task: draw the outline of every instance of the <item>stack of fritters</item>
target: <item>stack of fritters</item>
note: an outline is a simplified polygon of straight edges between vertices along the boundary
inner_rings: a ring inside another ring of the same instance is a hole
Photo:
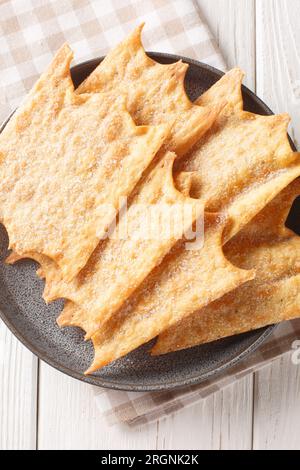
[[[187,65],[180,62],[168,65],[159,64],[148,57],[143,49],[140,26],[110,53],[75,91],[70,76],[71,51],[66,45],[61,48],[22,105],[12,117],[0,137],[0,217],[8,232],[12,252],[6,261],[12,263],[27,256],[40,264],[38,274],[45,279],[44,299],[48,302],[58,298],[67,299],[58,321],[59,326],[80,326],[95,346],[95,358],[87,373],[92,372],[158,336],[152,354],[163,354],[300,316],[299,304],[300,266],[297,257],[300,244],[298,237],[283,226],[294,198],[300,193],[300,156],[291,149],[287,135],[288,115],[262,116],[244,111],[241,90],[243,74],[239,69],[233,69],[193,103],[185,96],[184,81]],[[137,237],[145,219],[144,207],[150,207],[159,214],[164,207],[164,215],[156,220],[158,234],[169,216],[182,214],[186,206],[190,207],[190,217],[174,227],[167,236]],[[188,250],[187,233],[192,230],[202,216],[204,220],[204,237],[200,245]],[[126,219],[122,216],[124,197],[127,205]],[[122,236],[129,223],[131,236]]]

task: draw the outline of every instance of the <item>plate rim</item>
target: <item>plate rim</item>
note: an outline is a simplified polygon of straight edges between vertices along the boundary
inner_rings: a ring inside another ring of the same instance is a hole
[[[278,325],[272,325],[248,332],[246,333],[255,333],[259,334],[255,341],[233,358],[224,362],[223,364],[201,375],[191,377],[166,383],[149,385],[137,384],[121,384],[90,375],[86,376],[82,373],[76,371],[58,362],[52,358],[44,351],[42,351],[27,338],[22,333],[7,317],[5,313],[0,308],[0,318],[18,340],[38,358],[57,370],[73,378],[92,385],[108,389],[134,392],[159,391],[175,390],[198,384],[213,377],[219,376],[223,372],[233,367],[255,351],[273,332]],[[146,52],[152,59],[169,59],[175,61],[181,60],[189,65],[193,65],[200,69],[205,69],[220,77],[224,75],[225,72],[195,59],[191,59],[180,55],[160,52]],[[243,84],[241,89],[249,95],[254,101],[258,102],[262,109],[269,115],[274,114],[270,108],[252,91]],[[77,64],[70,68],[71,73],[75,70],[86,67],[98,62],[99,64],[106,56],[100,56]],[[15,111],[12,111],[2,123],[0,127],[0,133],[1,133]],[[295,145],[290,138],[293,149],[295,150]]]

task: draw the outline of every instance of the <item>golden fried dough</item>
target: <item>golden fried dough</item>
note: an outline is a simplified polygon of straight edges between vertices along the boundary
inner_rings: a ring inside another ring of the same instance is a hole
[[[114,95],[127,94],[127,107],[136,123],[140,125],[157,125],[163,123],[168,123],[172,124],[171,136],[167,146],[169,150],[175,151],[178,156],[184,155],[212,124],[221,108],[224,104],[224,100],[215,101],[214,106],[198,106],[192,103],[187,96],[184,87],[184,80],[188,65],[181,62],[170,64],[160,64],[146,55],[141,40],[141,32],[144,25],[140,25],[127,38],[114,48],[84,82],[77,89],[78,93],[106,91]]]
[[[231,261],[242,268],[247,269],[255,268],[257,274],[255,279],[232,291],[202,309],[197,311],[161,334],[152,350],[152,354],[161,354],[187,348],[269,325],[300,316],[300,237],[283,226],[292,203],[296,196],[300,195],[300,179],[296,179],[272,201],[237,235],[225,245],[224,252]]]
[[[177,162],[175,180],[182,177],[181,172],[193,172],[190,193],[194,197],[204,197],[207,201],[206,210],[227,214],[233,221],[229,231],[225,235],[225,239],[229,239],[236,233],[260,211],[271,200],[287,185],[300,174],[300,158],[298,153],[292,151],[288,140],[287,131],[290,116],[286,114],[271,116],[262,116],[250,113],[242,110],[241,82],[244,74],[238,69],[233,69],[225,75],[213,86],[196,101],[205,107],[209,102],[212,106],[220,99],[227,97],[227,105],[220,113],[213,126],[181,160]]]
[[[222,235],[224,223],[214,216],[207,215],[204,245],[201,249],[187,250],[183,240],[177,243],[164,259],[162,264],[157,266],[127,301],[120,310],[111,317],[92,338],[95,349],[95,355],[93,363],[86,373],[90,373],[135,349],[192,312],[196,306],[203,306],[207,304],[246,281],[253,278],[254,271],[240,270],[227,261],[222,251]]]
[[[82,308],[74,311],[74,316],[60,319],[60,324],[80,326],[85,330],[88,338],[122,305],[129,296],[166,254],[191,226],[196,218],[203,216],[203,202],[186,197],[177,190],[174,186],[172,175],[172,167],[176,154],[168,152],[161,159],[144,177],[133,194],[126,216],[122,218],[109,238],[100,242],[87,264],[73,280],[69,282],[64,281],[56,264],[48,258],[34,253],[27,255],[40,263],[43,274],[46,279],[44,298],[48,301],[61,297],[71,300]],[[139,229],[143,227],[147,216],[152,217],[150,211],[155,211],[156,217],[152,219],[150,235],[143,231],[137,236]],[[170,225],[170,230],[163,234],[166,224]],[[7,261],[14,261],[15,256]],[[149,210],[149,214],[144,213]]]
[[[58,264],[65,279],[72,279],[85,264],[112,221],[118,206],[120,198],[129,195],[168,135],[169,125],[137,127],[127,111],[122,97],[112,97],[106,94],[75,94],[70,74],[71,51],[66,44],[58,52],[47,70],[38,81],[23,104],[12,117],[0,136],[0,217],[9,234],[10,247],[20,255],[33,251],[48,256]]]

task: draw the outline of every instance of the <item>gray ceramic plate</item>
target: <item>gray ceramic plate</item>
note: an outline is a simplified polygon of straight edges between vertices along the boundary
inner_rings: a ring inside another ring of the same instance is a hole
[[[197,347],[159,357],[152,357],[147,353],[151,345],[147,344],[125,357],[104,368],[93,376],[85,377],[83,372],[91,362],[93,351],[91,344],[83,341],[83,332],[75,328],[58,329],[55,320],[63,305],[61,301],[46,306],[42,299],[43,282],[35,275],[36,264],[26,259],[14,266],[6,266],[3,261],[7,254],[7,234],[1,225],[0,236],[0,251],[1,255],[0,272],[0,307],[2,319],[16,336],[37,356],[54,367],[71,376],[94,385],[133,391],[158,390],[170,389],[198,383],[217,374],[234,365],[259,346],[272,331],[273,327],[267,328]],[[187,59],[182,59],[191,65],[186,78],[186,88],[190,98],[194,99],[219,79],[222,73],[206,65]],[[247,110],[261,114],[272,114],[267,106],[251,92],[247,88],[243,88],[245,106]],[[75,66],[71,72],[76,86],[94,69],[101,59],[97,59]],[[151,53],[151,57],[162,63],[170,63],[181,58],[165,54]]]

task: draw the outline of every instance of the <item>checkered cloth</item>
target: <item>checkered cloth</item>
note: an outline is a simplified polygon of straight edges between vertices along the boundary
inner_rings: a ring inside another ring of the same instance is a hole
[[[76,62],[103,55],[142,21],[146,21],[145,38],[146,49],[179,54],[200,60],[224,70],[226,66],[200,13],[196,1],[188,0],[24,0],[5,1],[1,0],[0,5],[0,65],[1,69],[0,82],[0,117],[2,121],[18,104],[50,61],[55,51],[66,41],[70,44],[75,53]],[[245,375],[262,367],[282,354],[294,349],[292,359],[296,365],[300,360],[300,319],[280,325],[270,339],[254,354],[246,360],[214,379],[195,386],[172,392],[138,393],[129,393],[95,388],[95,399],[101,413],[111,424],[122,422],[131,425],[145,423],[184,408],[217,391]]]
[[[225,68],[225,65],[208,30],[192,0],[52,0],[13,0],[15,1],[0,1],[0,20],[1,24],[0,47],[0,117],[1,121],[16,107],[51,60],[52,56],[64,42],[69,42],[75,54],[75,63],[104,55],[140,23],[146,21],[145,42],[146,49],[164,52],[176,53],[201,60],[217,67]]]
[[[158,392],[148,392],[138,393],[99,389],[95,387],[95,397],[98,407],[108,423],[112,425],[119,423],[125,423],[130,426],[145,424],[183,409],[196,403],[214,393],[228,386],[249,374],[257,371],[284,354],[290,354],[292,363],[296,366],[300,366],[300,318],[292,321],[283,323],[277,327],[272,335],[257,351],[244,360],[216,377],[198,384],[174,391]]]

